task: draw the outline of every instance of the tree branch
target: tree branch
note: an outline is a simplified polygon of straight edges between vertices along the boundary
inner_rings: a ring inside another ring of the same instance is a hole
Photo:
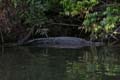
[[[73,24],[61,23],[50,23],[48,24],[58,25],[65,26],[69,26],[74,27],[72,26],[76,27],[80,27],[80,25]]]

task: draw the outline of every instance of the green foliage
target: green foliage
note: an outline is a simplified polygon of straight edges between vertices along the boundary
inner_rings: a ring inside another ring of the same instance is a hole
[[[98,0],[81,0],[83,1],[75,0],[61,0],[61,4],[63,5],[64,11],[65,16],[66,15],[70,15],[74,16],[80,14],[81,13],[85,13],[91,9],[92,9],[92,7],[99,3]]]
[[[82,1],[76,0],[61,0],[61,4],[63,5],[64,11],[63,13],[66,15],[71,16],[73,16],[81,14],[81,13],[85,15],[84,18],[83,25],[86,31],[92,32],[91,33],[91,38],[96,38],[107,37],[107,35],[111,34],[116,27],[116,24],[120,22],[120,17],[119,15],[120,11],[119,6],[116,5],[116,8],[114,5],[102,7],[100,5],[100,7],[104,9],[97,11],[95,11],[93,10],[94,6],[98,5],[100,2],[97,0],[80,0]]]
[[[60,20],[57,20],[57,16],[54,16],[53,12],[54,13],[55,11],[55,14],[60,12],[62,15],[63,18],[63,15],[72,16],[72,18],[79,16],[81,17],[79,19],[83,18],[82,19],[82,20],[79,20],[80,24],[83,20],[83,22],[82,24],[86,32],[91,32],[91,38],[103,38],[112,33],[116,26],[120,21],[120,15],[119,17],[120,10],[119,5],[116,5],[116,3],[119,3],[119,0],[109,1],[105,3],[104,1],[103,4],[101,0],[11,0],[7,2],[7,0],[0,0],[0,7],[2,10],[1,6],[4,7],[6,7],[5,4],[9,3],[8,8],[6,8],[6,13],[8,9],[8,12],[11,13],[12,17],[10,17],[12,19],[9,19],[12,23],[16,25],[19,24],[24,27],[25,25],[25,29],[29,27],[37,26],[37,28],[41,28],[41,26],[45,24],[48,19],[51,19],[48,21],[55,22],[53,21],[60,22]],[[56,17],[55,20],[53,20],[53,17]],[[65,20],[60,19],[62,20],[61,22]],[[60,16],[57,14],[60,18],[61,14]],[[113,4],[110,3],[114,2],[113,3]],[[8,19],[9,16],[7,16]],[[14,15],[15,17],[12,16]],[[4,1],[4,5],[3,3]],[[97,9],[98,8],[100,9]],[[69,21],[68,22],[69,24]]]
[[[12,0],[12,3],[15,8],[16,8],[18,16],[21,20],[24,20],[24,24],[29,24],[31,26],[41,26],[43,23],[44,25],[47,20],[47,15],[46,17],[45,12],[49,11],[53,9],[56,10],[54,8],[56,7],[60,0],[24,0],[26,1],[20,0]]]
[[[112,34],[113,30],[116,28],[116,24],[119,22],[120,16],[119,16],[115,14],[119,14],[120,10],[116,8],[111,7],[107,7],[105,11],[101,12],[97,13],[99,12],[95,12],[86,14],[83,24],[85,28],[87,31],[91,31],[92,33],[92,37],[94,34],[94,38],[96,38],[101,37],[99,38],[104,37],[102,38],[109,36],[107,35]],[[104,18],[101,18],[102,17]]]
[[[34,26],[35,27],[36,27],[35,29],[40,28],[41,28],[42,25],[46,23],[44,22],[48,19],[47,18],[45,15],[44,11],[46,11],[48,6],[47,1],[41,0],[0,0],[0,20],[2,20],[0,24],[0,27],[2,30],[3,35],[7,41],[9,37],[11,41],[13,40],[15,41],[20,40],[25,37],[29,34],[34,32]],[[12,35],[12,39],[11,37]]]
[[[13,6],[16,8],[18,16],[20,19],[20,20],[24,20],[23,24],[24,23],[25,24],[29,24],[31,26],[39,26],[43,24],[44,24],[44,23],[47,18],[45,16],[44,11],[47,10],[46,2],[45,2],[42,0],[28,0],[24,1],[20,0],[12,0]]]

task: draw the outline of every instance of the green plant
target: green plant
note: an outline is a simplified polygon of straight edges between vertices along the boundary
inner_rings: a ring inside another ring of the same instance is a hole
[[[83,24],[85,31],[91,32],[90,38],[93,39],[103,38],[108,37],[108,35],[112,34],[113,31],[116,27],[117,23],[119,23],[120,22],[120,18],[119,14],[120,12],[119,5],[114,6],[114,4],[106,4],[107,6],[101,4],[99,8],[100,8],[100,10],[96,10],[92,9],[96,7],[94,6],[96,6],[101,2],[98,0],[80,0],[82,1],[76,0],[61,0],[61,4],[63,5],[64,10],[63,14],[70,16],[74,16],[83,14],[86,15],[82,17],[84,18]]]
[[[64,13],[65,15],[69,15],[73,16],[77,15],[81,13],[85,13],[92,9],[92,7],[99,3],[98,0],[81,0],[83,1],[75,0],[61,0],[61,4],[62,4],[64,9]]]
[[[45,3],[44,4],[42,0],[27,0],[25,1],[17,0],[17,3],[16,0],[12,0],[15,2],[13,2],[15,9],[16,7],[17,13],[18,15],[21,20],[24,20],[24,24],[29,24],[31,26],[41,26],[39,25],[44,24],[45,20],[47,19],[44,14],[44,11],[47,9]],[[20,5],[21,7],[21,9],[19,9]],[[22,9],[22,8],[24,8],[24,12]]]
[[[91,31],[93,33],[91,35],[93,36],[90,38],[104,38],[111,34],[112,34],[112,33],[116,27],[116,24],[120,22],[120,20],[119,22],[120,16],[119,16],[115,14],[119,14],[119,9],[118,9],[111,7],[107,7],[105,11],[101,12],[97,13],[99,12],[90,13],[86,14],[83,24],[85,28],[87,31]]]

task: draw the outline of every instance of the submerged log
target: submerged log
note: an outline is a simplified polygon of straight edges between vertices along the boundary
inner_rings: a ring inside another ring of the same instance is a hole
[[[23,45],[27,45],[41,47],[46,47],[61,48],[79,48],[89,46],[100,46],[104,44],[101,42],[94,42],[88,41],[84,39],[73,37],[50,37],[48,38],[39,38],[31,40],[28,41],[23,44]]]

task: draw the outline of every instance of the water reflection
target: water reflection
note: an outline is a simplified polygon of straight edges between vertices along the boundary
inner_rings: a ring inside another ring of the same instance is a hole
[[[7,47],[9,48],[0,47],[0,80],[119,80],[120,76],[120,61],[119,63],[120,58],[119,54],[120,52],[119,47],[108,47],[104,46],[106,47],[97,47],[99,48],[93,47],[89,47],[78,49],[58,49],[50,48],[44,49],[46,48],[30,47]]]

